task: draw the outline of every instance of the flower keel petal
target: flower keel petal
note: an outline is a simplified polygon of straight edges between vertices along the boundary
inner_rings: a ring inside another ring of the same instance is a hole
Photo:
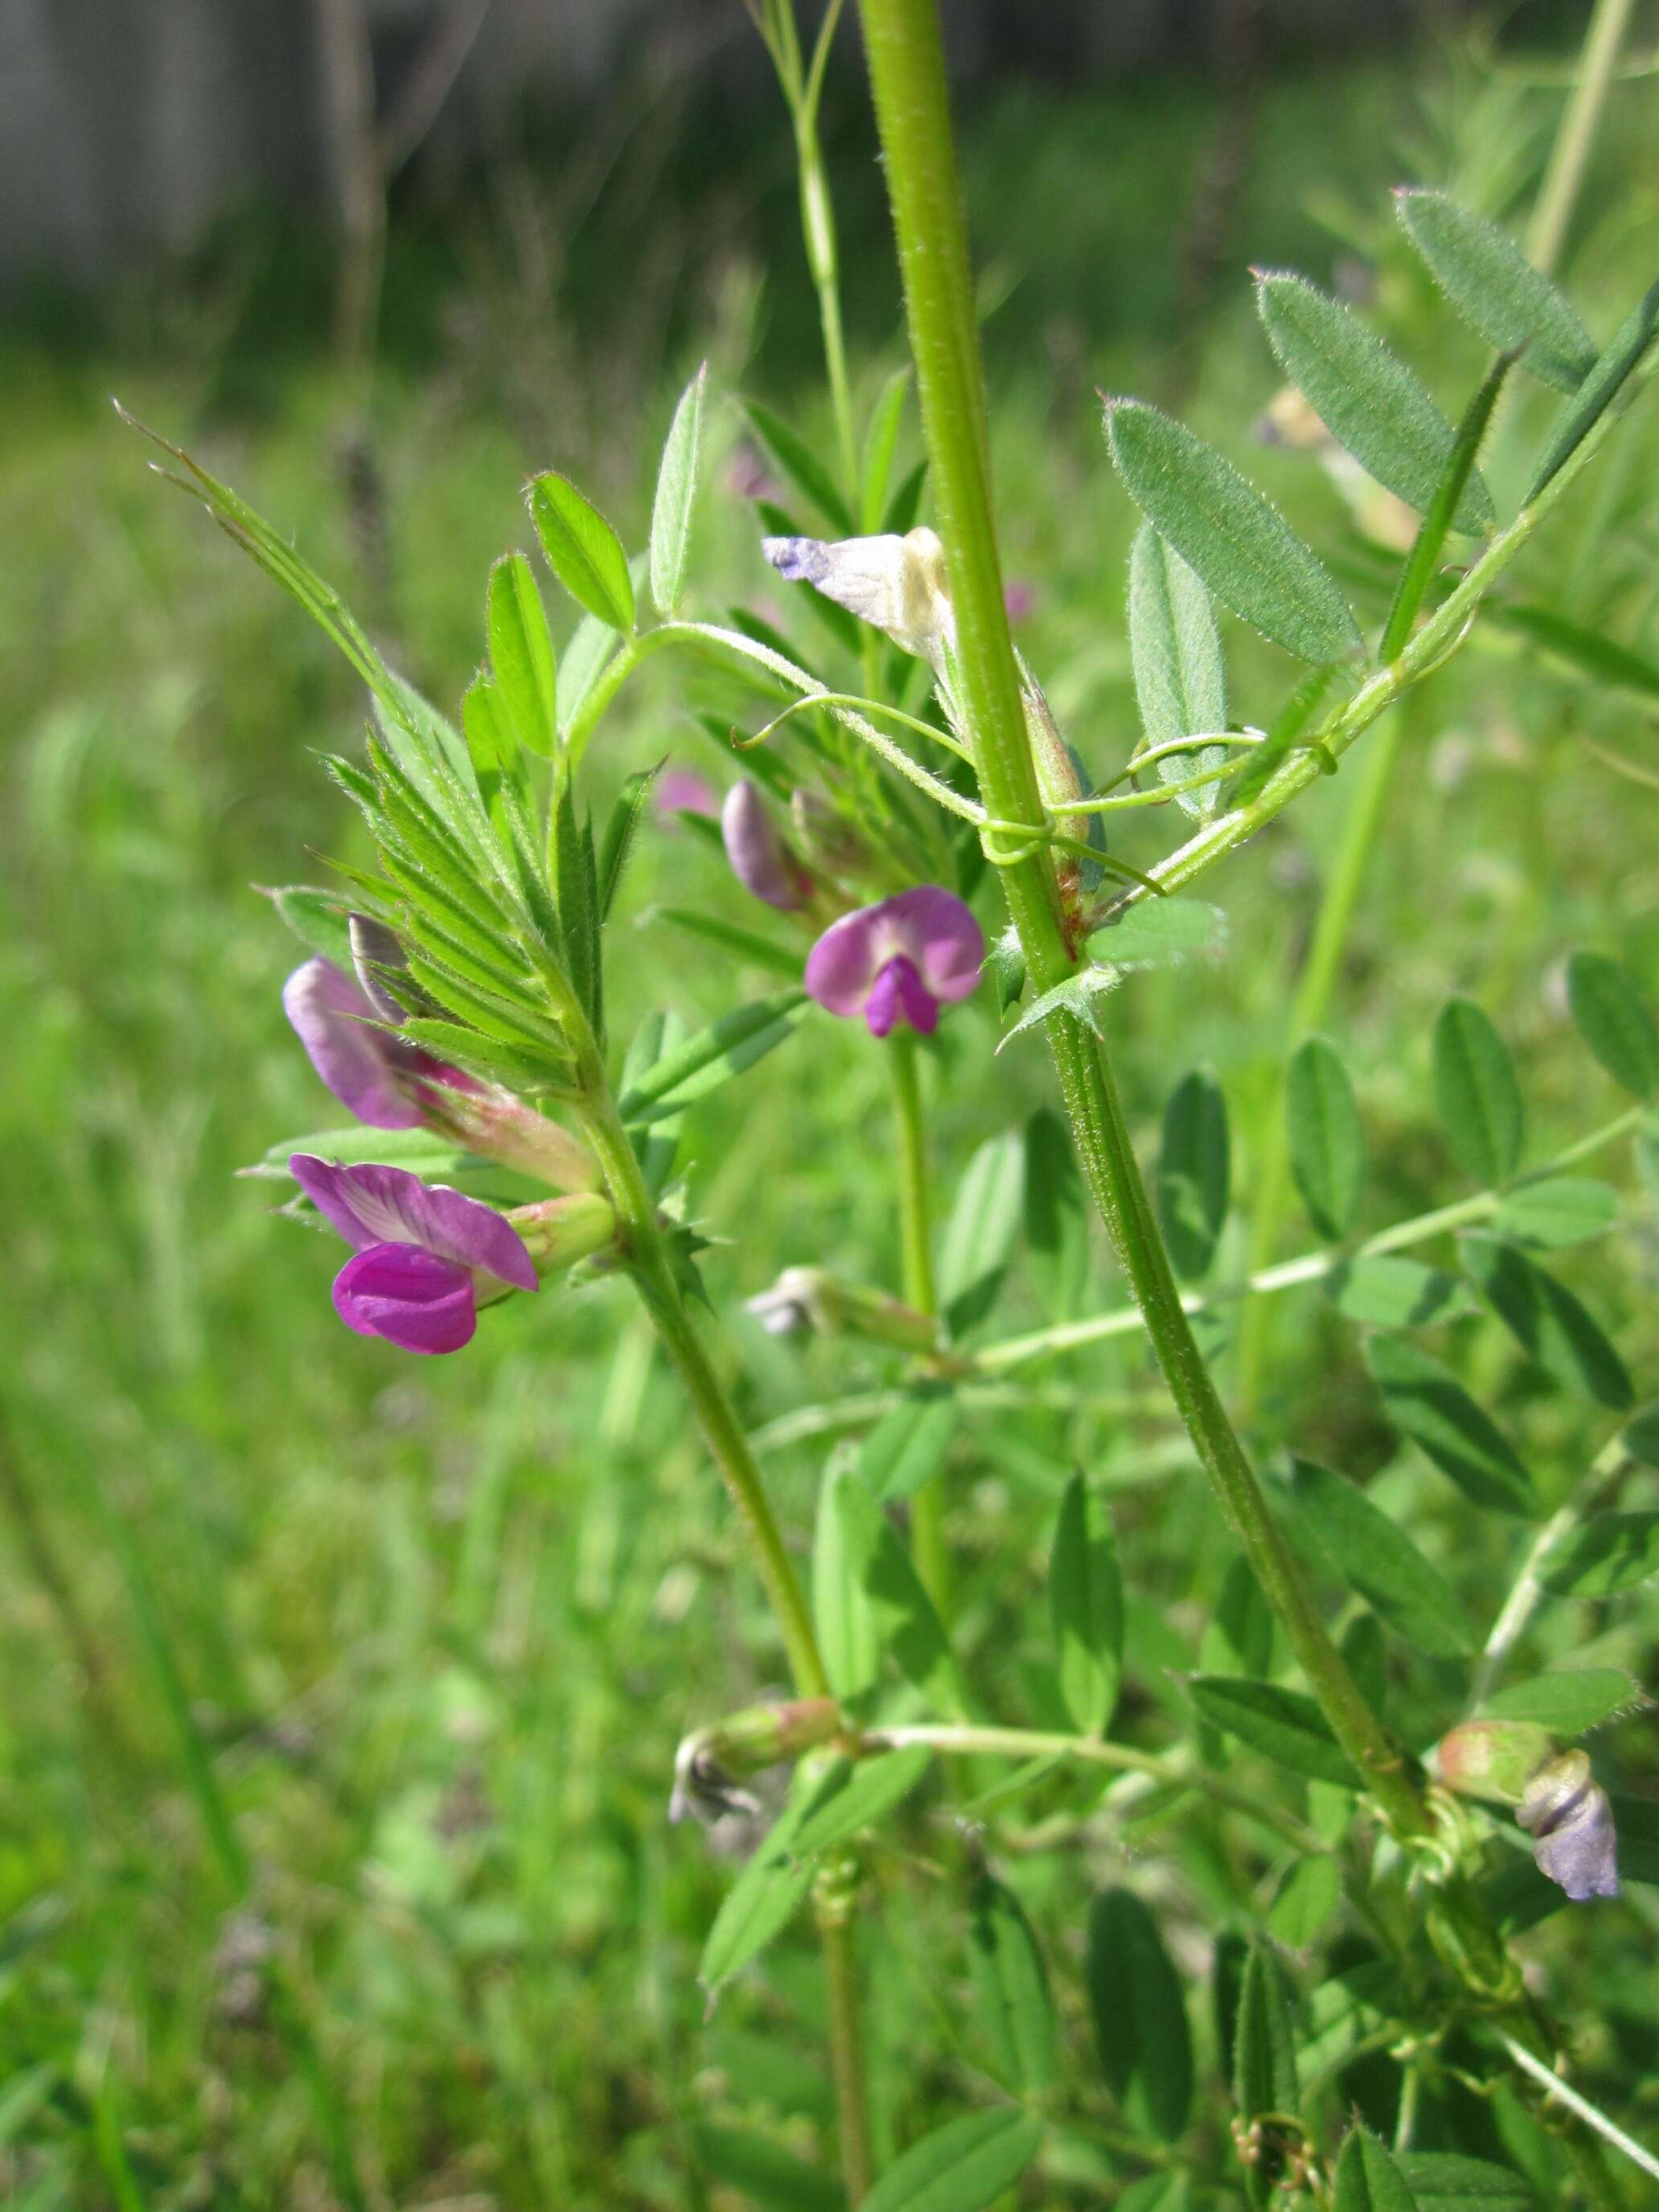
[[[353,1255],[334,1280],[333,1302],[342,1321],[356,1333],[380,1336],[409,1352],[437,1355],[460,1349],[471,1340],[477,1328],[473,1279],[465,1267],[414,1245],[391,1243],[375,1245]]]

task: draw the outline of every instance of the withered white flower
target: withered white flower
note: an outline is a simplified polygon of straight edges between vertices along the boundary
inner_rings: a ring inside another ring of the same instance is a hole
[[[942,673],[947,653],[954,646],[954,620],[947,592],[942,543],[933,530],[921,526],[902,537],[892,533],[854,538],[832,544],[805,538],[769,538],[762,542],[764,556],[786,580],[806,582]]]
[[[1529,1778],[1515,1818],[1533,1837],[1533,1856],[1540,1871],[1576,1901],[1618,1894],[1617,1840],[1610,1802],[1605,1791],[1594,1780],[1589,1759],[1582,1749],[1565,1752],[1540,1767]]]

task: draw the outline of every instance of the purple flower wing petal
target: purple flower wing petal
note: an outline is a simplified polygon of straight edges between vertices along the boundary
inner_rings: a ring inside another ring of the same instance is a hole
[[[424,1355],[457,1351],[471,1340],[476,1329],[476,1305],[471,1275],[463,1266],[416,1246],[387,1242],[358,1252],[343,1267],[333,1285],[333,1301],[342,1321],[356,1333],[380,1336],[406,1350]]]
[[[830,926],[817,939],[808,956],[804,979],[809,994],[832,1013],[848,1018],[862,1012],[879,969],[888,956],[880,921],[883,907],[872,906],[845,916]]]
[[[292,1155],[289,1165],[297,1182],[347,1241],[361,1249],[380,1243],[412,1244],[463,1267],[481,1269],[521,1290],[532,1292],[539,1286],[533,1260],[516,1229],[490,1207],[443,1185],[427,1185],[411,1172],[380,1164],[331,1165],[307,1154]]]
[[[390,1042],[374,1025],[374,1010],[355,981],[319,957],[303,964],[288,978],[283,994],[284,1010],[322,1082],[358,1119],[374,1127],[403,1128],[417,1126],[421,1116],[397,1082]]]
[[[983,933],[968,906],[954,894],[938,885],[921,885],[884,902],[883,909],[893,950],[905,954],[914,963],[927,992],[939,1000],[952,1003],[969,996],[976,987],[985,955]]]

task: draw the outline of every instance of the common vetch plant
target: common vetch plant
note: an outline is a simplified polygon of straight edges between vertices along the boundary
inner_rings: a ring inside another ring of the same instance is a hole
[[[170,468],[330,634],[372,694],[368,736],[328,763],[374,854],[274,896],[309,955],[284,1004],[319,1075],[356,1124],[273,1148],[264,1169],[353,1248],[333,1285],[342,1320],[412,1352],[462,1351],[481,1310],[538,1291],[549,1278],[624,1275],[637,1291],[724,1479],[777,1621],[787,1699],[706,1722],[672,1763],[672,1811],[761,1831],[709,1932],[701,1965],[711,2004],[811,1900],[823,1944],[842,2188],[874,2212],[1076,2195],[1079,2142],[1114,2196],[1140,2212],[1242,2199],[1360,2209],[1640,2201],[1659,2160],[1574,2083],[1576,2024],[1526,1972],[1526,1930],[1569,1900],[1584,1910],[1659,1872],[1659,1820],[1583,1740],[1642,1693],[1627,1673],[1511,1670],[1534,1615],[1616,1600],[1659,1568],[1659,1431],[1606,1333],[1548,1255],[1612,1225],[1617,1195],[1573,1170],[1644,1126],[1659,1088],[1659,1033],[1636,984],[1615,963],[1577,952],[1567,994],[1588,1049],[1633,1103],[1549,1161],[1524,1152],[1524,1105],[1503,1039],[1472,1000],[1448,1002],[1433,1033],[1435,1102],[1467,1189],[1429,1212],[1355,1236],[1367,1135],[1325,1008],[1293,1024],[1282,1074],[1282,1137],[1255,1189],[1246,1280],[1209,1280],[1232,1199],[1227,1102],[1202,1071],[1174,1088],[1150,1187],[1120,1097],[1111,994],[1178,987],[1180,963],[1220,944],[1218,866],[1400,708],[1492,613],[1525,629],[1517,560],[1641,394],[1659,321],[1659,287],[1599,337],[1506,233],[1438,191],[1401,196],[1398,219],[1449,311],[1493,349],[1489,374],[1449,412],[1358,315],[1292,272],[1255,277],[1267,340],[1296,395],[1370,483],[1416,519],[1383,588],[1355,592],[1220,453],[1155,406],[1103,398],[1104,453],[1141,517],[1125,613],[1141,728],[1066,730],[1009,636],[973,296],[931,0],[863,0],[861,15],[903,280],[912,359],[860,418],[842,336],[817,114],[835,4],[809,55],[786,0],[752,1],[791,112],[835,446],[828,454],[757,403],[747,423],[780,483],[756,551],[816,621],[822,653],[751,615],[712,619],[695,606],[694,526],[705,413],[702,372],[679,403],[638,556],[568,476],[538,474],[526,489],[544,564],[578,618],[559,642],[521,552],[489,579],[485,660],[453,720],[418,696],[330,590],[237,495],[171,447]],[[769,1330],[849,1337],[887,1364],[828,1456],[805,1580],[710,1344],[682,1155],[687,1112],[786,1046],[805,1069],[821,1014],[862,1025],[892,1080],[897,1283],[851,1281],[798,1253],[770,1255],[778,1278],[751,1304]],[[1006,1722],[957,1633],[950,1452],[1008,1376],[1142,1333],[1231,1537],[1213,1634],[1151,1710],[1124,1694],[1149,1659],[1126,1638],[1137,1564],[1086,1467],[1051,1468],[1050,1663],[1034,1709]],[[780,985],[692,1036],[670,1013],[614,1040],[607,1017],[608,925],[630,851],[649,832],[653,770],[629,774],[602,823],[590,806],[591,757],[635,671],[661,655],[713,665],[764,702],[715,730],[733,761],[716,823],[698,789],[677,792],[766,922],[719,890],[678,915],[712,960],[772,970]],[[1352,1475],[1299,1449],[1260,1455],[1251,1362],[1275,1291],[1322,1281],[1364,1335],[1365,1361],[1389,1424],[1444,1477],[1471,1522],[1513,1528],[1513,1579],[1486,1619],[1472,1618],[1425,1549]],[[902,1912],[910,1881],[959,1885],[972,1993],[973,2106],[900,2148],[878,2173],[871,2147],[860,1923]],[[1565,1497],[1542,1498],[1525,1458],[1421,1333],[1479,1310],[1496,1317],[1540,1382],[1595,1412],[1602,1446]],[[1209,1943],[1167,1939],[1164,1886],[1131,1869],[1100,1889],[1076,1942],[1022,1902],[1018,1866],[1080,1836],[1202,1828]],[[941,1235],[925,1043],[943,1022],[970,1040],[954,1063],[995,1100],[1006,1060],[1045,1044],[1065,1115],[994,1137],[975,1157]],[[1066,1312],[1027,1334],[986,1340],[1023,1218],[1035,1259],[1053,1259],[1080,1220],[1085,1193],[1104,1223],[1130,1301],[1096,1316]],[[1510,386],[1530,378],[1559,394],[1518,505],[1505,512],[1481,460]],[[1236,699],[1224,625],[1237,617],[1300,665],[1274,696]],[[830,2201],[720,2133],[712,2162],[769,2201]],[[1113,850],[1114,817],[1169,809],[1170,849],[1144,870]],[[1338,942],[1377,811],[1364,811],[1322,928]],[[1594,669],[1596,641],[1534,608],[1533,626]],[[1273,1257],[1292,1183],[1317,1243]],[[899,438],[913,381],[926,462],[900,476]],[[1249,1358],[1241,1373],[1216,1317],[1243,1303]]]

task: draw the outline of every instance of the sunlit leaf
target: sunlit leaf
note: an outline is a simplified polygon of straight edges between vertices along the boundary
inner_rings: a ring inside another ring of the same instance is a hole
[[[1330,574],[1271,507],[1218,453],[1160,411],[1138,401],[1112,400],[1106,404],[1106,428],[1113,458],[1127,489],[1147,518],[1222,603],[1293,654],[1314,662],[1340,660],[1360,648],[1355,620]]]
[[[491,574],[487,604],[487,634],[492,669],[518,741],[528,750],[550,758],[557,748],[557,709],[556,664],[543,603],[530,562],[515,552],[497,562]]]
[[[803,1802],[799,1821],[790,1838],[790,1849],[798,1855],[830,1850],[880,1820],[917,1785],[931,1763],[932,1754],[926,1747],[911,1747],[855,1761],[838,1760],[816,1782]]]
[[[1363,2127],[1356,2126],[1345,2141],[1336,2165],[1332,2212],[1420,2212],[1416,2197],[1390,2153]]]
[[[1261,1754],[1303,1776],[1349,1788],[1358,1786],[1355,1771],[1334,1737],[1316,1702],[1304,1694],[1271,1683],[1225,1675],[1194,1675],[1187,1685],[1201,1717]]]
[[[851,513],[830,471],[800,435],[769,409],[755,400],[741,402],[751,429],[777,466],[801,494],[815,506],[840,538],[854,536],[856,527]]]
[[[1641,1099],[1659,1093],[1659,1032],[1645,1000],[1633,979],[1620,963],[1602,955],[1580,951],[1569,960],[1567,975],[1569,1002],[1572,1018],[1590,1051],[1614,1080]]]
[[[1391,1420],[1479,1506],[1531,1517],[1539,1509],[1530,1475],[1502,1432],[1444,1367],[1402,1338],[1379,1334],[1368,1344],[1367,1356]]]
[[[1426,511],[1453,453],[1456,434],[1416,374],[1351,312],[1297,276],[1270,272],[1257,278],[1259,311],[1271,343],[1288,374],[1328,428],[1375,480],[1419,512]],[[1469,475],[1454,517],[1457,529],[1481,535],[1496,521],[1489,496],[1478,474]]]
[[[1165,1112],[1156,1184],[1158,1211],[1171,1261],[1179,1274],[1191,1280],[1207,1271],[1226,1217],[1230,1182],[1230,1145],[1225,1102],[1218,1085],[1206,1074],[1195,1071],[1184,1077],[1171,1095]]]
[[[873,1495],[886,1503],[908,1498],[937,1474],[944,1464],[957,1428],[960,1406],[954,1392],[945,1387],[916,1389],[873,1426],[860,1446],[858,1464],[860,1475]]]
[[[709,2176],[769,2212],[845,2212],[846,2198],[839,2182],[830,2173],[809,2165],[781,2144],[753,2130],[698,2121],[693,2124],[690,2136],[697,2160]]]
[[[1395,1329],[1422,1327],[1477,1310],[1466,1285],[1455,1275],[1395,1254],[1358,1254],[1341,1263],[1326,1279],[1326,1291],[1340,1310],[1349,1318],[1369,1327]]]
[[[1519,1164],[1525,1121],[1521,1091],[1509,1052],[1488,1017],[1471,1000],[1455,998],[1448,1001],[1437,1023],[1433,1040],[1434,1080],[1438,1109],[1454,1157],[1468,1176],[1482,1186],[1498,1186],[1509,1181]]]
[[[1036,2155],[1042,2137],[1042,2121],[1018,2105],[1007,2105],[951,2120],[913,2144],[890,2166],[863,2199],[858,2212],[982,2212],[1016,2182]]]
[[[1477,331],[1502,349],[1524,349],[1520,362],[1530,373],[1571,392],[1577,388],[1596,357],[1593,339],[1565,295],[1533,266],[1506,234],[1438,191],[1413,190],[1396,193],[1396,207],[1402,226],[1452,306]]]
[[[815,1628],[831,1687],[838,1698],[849,1705],[862,1698],[876,1683],[880,1671],[881,1640],[874,1608],[865,1589],[863,1567],[870,1540],[867,1513],[860,1510],[869,1496],[851,1464],[831,1465],[819,1493],[811,1559],[811,1592]],[[848,1500],[848,1486],[856,1486],[859,1494]]]
[[[1281,1881],[1267,1916],[1267,1928],[1274,1939],[1293,1951],[1307,1951],[1334,1922],[1341,1903],[1340,1865],[1334,1855],[1318,1855],[1295,1861]]]
[[[1103,1499],[1091,1490],[1080,1471],[1074,1471],[1064,1492],[1051,1552],[1048,1583],[1050,1616],[1060,1693],[1072,1723],[1082,1735],[1102,1735],[1108,1729],[1116,1701],[1122,1666],[1123,1626],[1122,1589],[1110,1518]]]
[[[678,605],[683,586],[696,495],[702,411],[708,369],[705,362],[685,389],[677,406],[661,458],[653,504],[649,544],[649,576],[653,600],[660,616],[672,617]]]
[[[1659,1511],[1606,1514],[1572,1529],[1552,1548],[1539,1569],[1539,1578],[1553,1594],[1564,1596],[1606,1597],[1659,1576]]]
[[[1283,1968],[1268,1946],[1256,1941],[1250,1945],[1243,1974],[1233,2043],[1233,2090],[1236,2112],[1246,2124],[1265,2114],[1295,2114],[1299,2096],[1291,1987]]]
[[[531,515],[550,566],[572,597],[600,623],[618,632],[630,634],[635,623],[635,593],[627,556],[613,528],[568,479],[551,471],[532,479],[526,493]]]
[[[1085,1989],[1102,2068],[1114,2096],[1143,2115],[1158,2137],[1174,2142],[1185,2130],[1193,2098],[1193,2053],[1182,1987],[1151,1911],[1135,1893],[1121,1887],[1097,1894],[1090,1909],[1085,1961]]]
[[[699,1978],[711,1999],[788,1924],[810,1889],[815,1871],[812,1863],[793,1856],[793,1839],[811,1787],[798,1775],[788,1806],[744,1867],[721,1905],[705,1942],[698,1969]]]
[[[1514,1246],[1484,1235],[1468,1234],[1462,1240],[1463,1258],[1474,1281],[1529,1358],[1552,1376],[1559,1384],[1618,1413],[1633,1405],[1635,1391],[1622,1361],[1596,1321],[1566,1286]]]
[[[907,362],[890,374],[872,410],[866,433],[860,475],[861,530],[867,535],[880,531],[888,495],[899,429],[913,372]]]
[[[987,1287],[1000,1280],[1020,1227],[1024,1207],[1024,1152],[1019,1133],[1011,1131],[989,1139],[977,1149],[963,1174],[942,1233],[938,1256],[938,1297],[956,1334],[982,1316],[989,1300]]]
[[[1131,661],[1143,730],[1149,747],[1159,747],[1188,735],[1224,732],[1228,727],[1224,661],[1208,592],[1199,577],[1149,522],[1141,524],[1131,551],[1128,617]],[[1164,782],[1219,768],[1226,749],[1214,745],[1164,757],[1155,764]],[[1214,810],[1219,783],[1177,796],[1177,805],[1198,818]]]
[[[1526,496],[1528,506],[1571,457],[1616,398],[1659,331],[1659,283],[1650,289],[1589,370],[1554,425]]]
[[[348,922],[349,902],[337,893],[301,885],[268,889],[265,893],[290,931],[309,951],[330,962],[345,974],[352,973],[352,959]]]
[[[1327,1041],[1316,1037],[1306,1040],[1291,1058],[1286,1078],[1285,1108],[1291,1170],[1310,1215],[1321,1234],[1334,1241],[1346,1235],[1357,1207],[1365,1174],[1366,1146],[1352,1085],[1341,1059]]]
[[[642,1080],[624,1092],[618,1103],[624,1122],[642,1123],[675,1111],[706,1096],[750,1067],[787,1038],[812,1006],[804,991],[793,988],[748,1004],[725,1015],[657,1063]]]
[[[1413,2192],[1421,2212],[1530,2212],[1537,2201],[1528,2184],[1510,2171],[1456,2152],[1396,2152],[1395,2163]]]
[[[1609,1185],[1589,1178],[1563,1176],[1522,1182],[1508,1193],[1492,1219],[1495,1232],[1516,1243],[1556,1249],[1602,1234],[1615,1224],[1620,1212],[1620,1194]]]
[[[1291,1480],[1297,1530],[1310,1535],[1336,1570],[1407,1643],[1433,1657],[1458,1657],[1469,1650],[1472,1638],[1455,1595],[1438,1571],[1396,1524],[1347,1479],[1310,1461],[1297,1460]]]
[[[1481,1712],[1492,1718],[1536,1723],[1561,1736],[1575,1736],[1591,1729],[1639,1697],[1638,1687],[1630,1676],[1616,1668],[1563,1668],[1504,1686],[1486,1699]]]
[[[1057,2021],[1041,1950],[1026,1912],[1012,1890],[987,1872],[976,1878],[969,1896],[969,1959],[977,1998],[977,2008],[1005,2084],[1017,2092],[1039,2092],[1049,2085],[1053,2074]]]

